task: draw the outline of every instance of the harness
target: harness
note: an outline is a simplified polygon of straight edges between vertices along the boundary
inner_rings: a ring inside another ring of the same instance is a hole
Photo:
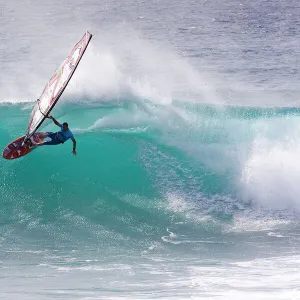
[[[61,132],[57,132],[56,134],[56,138],[60,143],[61,144],[62,144],[66,141],[62,141],[59,137],[59,133]]]

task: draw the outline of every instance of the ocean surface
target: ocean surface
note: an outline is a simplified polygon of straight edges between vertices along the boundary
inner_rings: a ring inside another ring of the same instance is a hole
[[[298,1],[235,0],[137,1],[56,0],[46,1],[0,1],[0,148],[25,133],[31,111],[49,78],[87,29],[93,34],[93,39],[68,87],[51,114],[61,122],[68,122],[77,140],[77,156],[72,155],[72,143],[39,148],[23,158],[12,161],[0,160],[0,298],[8,300],[55,299],[253,299],[300,299],[300,100],[300,7]],[[39,130],[54,131],[58,128],[48,120]]]

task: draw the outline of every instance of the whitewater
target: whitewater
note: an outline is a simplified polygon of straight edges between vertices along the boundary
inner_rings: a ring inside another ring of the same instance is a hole
[[[0,160],[0,299],[242,299],[300,299],[300,197],[300,175],[299,36],[299,4],[295,1],[228,1],[111,1],[16,1],[4,2],[0,0],[0,145],[2,149],[15,138],[25,134],[31,111],[47,80],[86,30],[93,34],[93,39],[71,81],[52,114],[59,122],[68,122],[77,140],[77,156],[72,155],[72,143],[39,148],[23,158],[12,161]],[[53,132],[57,129],[52,122],[46,121],[40,130]]]

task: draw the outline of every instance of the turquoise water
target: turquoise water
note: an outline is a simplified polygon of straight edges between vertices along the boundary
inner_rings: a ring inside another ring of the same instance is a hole
[[[208,295],[206,289],[218,289],[219,279],[211,286],[211,273],[223,279],[222,268],[245,277],[244,260],[264,265],[283,255],[296,255],[298,247],[297,202],[294,194],[288,194],[286,187],[298,188],[297,177],[285,178],[271,173],[282,171],[284,176],[289,164],[282,159],[282,153],[298,147],[292,139],[300,116],[300,109],[286,108],[223,107],[175,101],[165,106],[145,101],[143,105],[131,100],[88,105],[68,104],[58,106],[52,113],[61,121],[67,121],[76,136],[78,155],[72,156],[72,142],[56,146],[41,147],[21,159],[11,161],[1,160],[2,179],[1,188],[1,239],[3,274],[6,292],[2,295],[18,295],[17,286],[26,284],[27,299],[38,298],[38,293],[49,299],[63,293],[69,297],[81,299],[85,295],[108,297],[148,298],[152,295],[165,298],[176,297],[165,287],[179,280],[181,284],[174,289],[185,297],[195,290],[197,296]],[[2,104],[1,146],[23,133],[31,111],[31,103],[17,104]],[[280,264],[286,263],[286,272],[293,275],[293,264],[280,260]],[[49,131],[58,129],[50,121],[41,129]],[[195,288],[191,288],[195,280],[203,283]],[[39,287],[34,286],[35,279],[40,281]],[[262,276],[266,272],[260,265]],[[282,192],[286,199],[282,203]],[[265,177],[270,175],[270,183]],[[294,168],[299,165],[292,162]]]
[[[234,225],[234,216],[246,210],[252,211],[258,193],[249,181],[248,166],[253,164],[251,172],[252,180],[261,180],[260,168],[250,160],[257,155],[262,161],[264,153],[254,147],[256,141],[272,143],[272,147],[284,148],[294,144],[287,139],[295,130],[291,125],[299,119],[300,109],[282,108],[221,107],[205,105],[175,103],[167,106],[154,105],[146,101],[142,107],[137,103],[127,101],[106,105],[80,106],[72,105],[58,106],[57,113],[62,115],[60,122],[67,121],[76,136],[78,155],[72,156],[72,143],[39,148],[23,158],[12,161],[1,160],[3,176],[1,191],[3,196],[1,213],[4,224],[10,223],[16,234],[35,240],[35,234],[50,234],[58,244],[78,238],[75,244],[83,244],[94,238],[103,242],[117,244],[125,241],[134,247],[150,243],[161,238],[169,227],[179,224],[178,229],[186,236],[197,234],[197,230],[219,234],[227,227]],[[23,134],[31,110],[27,103],[15,105],[1,105],[2,118],[1,135],[2,146],[12,139]],[[56,131],[55,125],[48,120],[43,131]],[[265,185],[263,192],[274,193],[272,186]],[[192,219],[185,219],[190,212]],[[54,232],[52,226],[60,230]]]
[[[278,1],[268,2],[222,1],[125,1],[91,1],[87,2],[54,0],[48,3],[10,1],[3,6],[0,30],[0,148],[25,133],[31,111],[47,80],[87,28],[93,35],[93,39],[68,87],[52,113],[61,122],[67,121],[77,140],[77,156],[72,155],[72,143],[38,148],[23,158],[12,161],[0,160],[0,299],[204,299],[300,299],[299,271],[300,149],[299,68],[298,5],[294,0],[288,4]],[[48,120],[39,130],[54,131],[59,129]]]

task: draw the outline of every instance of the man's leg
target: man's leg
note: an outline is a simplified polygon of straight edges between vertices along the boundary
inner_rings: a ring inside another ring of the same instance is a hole
[[[47,137],[51,139],[51,141],[47,141],[40,144],[39,145],[39,146],[48,145],[57,145],[61,143],[56,139],[56,133],[48,132],[46,132],[45,135],[45,137]]]
[[[42,144],[45,139],[49,137],[52,141],[54,136],[55,138],[55,133],[51,132],[37,132],[39,133],[35,133],[28,141],[28,142],[30,145],[31,146],[39,146],[37,145]]]

